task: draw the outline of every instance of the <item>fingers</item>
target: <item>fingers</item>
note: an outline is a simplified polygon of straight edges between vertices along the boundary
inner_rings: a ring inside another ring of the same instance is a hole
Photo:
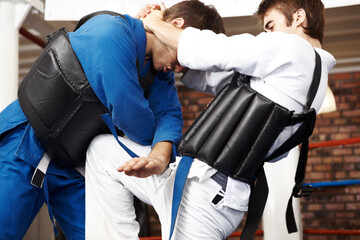
[[[121,171],[125,171],[138,170],[140,168],[145,167],[145,165],[149,162],[144,158],[134,158],[126,162],[117,169],[117,170],[121,172]]]
[[[124,163],[124,164],[117,168],[117,171],[122,172],[129,176],[134,176],[144,178],[142,177],[147,177],[154,174],[158,174],[162,173],[165,169],[166,168],[166,164],[162,161],[157,159],[142,157],[138,158],[134,158]]]
[[[140,19],[140,18],[144,18],[149,14],[150,14],[152,10],[163,10],[161,9],[165,7],[166,6],[162,3],[163,6],[162,6],[158,4],[147,4],[140,9],[138,13],[135,17],[135,18]]]
[[[159,10],[163,11],[167,9],[166,8],[164,2],[162,2],[161,1]]]

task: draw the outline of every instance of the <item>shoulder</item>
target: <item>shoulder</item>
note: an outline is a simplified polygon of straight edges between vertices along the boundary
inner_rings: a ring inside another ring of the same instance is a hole
[[[309,42],[302,38],[294,34],[290,34],[281,32],[277,32],[267,33],[263,32],[256,36],[256,38],[262,41],[264,45],[274,46],[278,48],[280,50],[285,48],[286,50],[293,48],[295,52],[296,51],[309,50],[313,49],[313,48]]]
[[[336,60],[333,55],[326,51],[326,50],[318,48],[316,48],[316,50],[319,54],[323,63],[324,63],[327,68],[327,72],[331,72],[329,71],[335,66],[336,62]]]
[[[298,62],[300,61],[307,62],[310,60],[315,60],[315,54],[314,49],[310,43],[306,40],[294,34],[290,34],[281,32],[274,32],[270,33],[262,33],[256,36],[260,43],[265,45],[263,49],[267,49],[266,51],[270,52],[275,59],[277,55],[285,60]]]

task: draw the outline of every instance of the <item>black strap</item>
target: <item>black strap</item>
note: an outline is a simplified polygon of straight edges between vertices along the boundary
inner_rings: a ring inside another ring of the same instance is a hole
[[[110,11],[106,11],[100,11],[94,12],[85,16],[81,18],[75,27],[73,31],[75,31],[79,28],[86,22],[92,18],[96,16],[105,14],[115,16],[119,16],[126,20],[124,16],[122,14]]]
[[[303,186],[303,181],[305,176],[309,142],[309,138],[314,127],[316,114],[314,109],[310,109],[312,103],[317,92],[321,76],[321,59],[318,53],[314,50],[316,57],[316,63],[314,71],[313,78],[307,97],[307,102],[305,106],[306,118],[307,118],[292,137],[287,140],[282,146],[271,155],[269,159],[271,159],[284,153],[301,143],[301,139],[305,139],[302,143],[295,179],[295,186],[288,202],[286,213],[286,221],[289,234],[290,233],[296,232],[297,228],[292,206],[292,197],[300,197],[309,195],[312,191],[311,186]],[[257,180],[256,184],[250,196],[250,200],[249,205],[247,219],[242,233],[240,239],[245,240],[253,239],[260,222],[268,195],[268,187],[266,178],[263,167]]]
[[[313,101],[317,92],[321,77],[321,59],[319,54],[315,51],[316,61],[315,69],[314,70],[313,78],[307,97],[307,103],[305,106],[305,110],[309,110],[311,107]]]
[[[251,191],[246,222],[240,237],[241,240],[246,240],[253,239],[262,217],[265,206],[267,199],[269,189],[267,183],[266,176],[263,168],[262,167],[255,186]]]

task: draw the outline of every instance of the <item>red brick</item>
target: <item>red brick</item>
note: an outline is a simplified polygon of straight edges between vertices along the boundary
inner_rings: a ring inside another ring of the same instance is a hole
[[[324,173],[318,172],[307,172],[306,175],[307,179],[318,180],[324,179],[324,175],[325,177]]]
[[[321,126],[317,129],[319,129],[319,132],[334,133],[338,132],[338,127],[336,126]]]
[[[355,213],[354,212],[346,211],[344,212],[336,212],[335,215],[336,218],[353,218],[355,217]]]
[[[342,94],[338,96],[338,100],[335,96],[335,101],[336,103],[347,102],[356,102],[358,99],[359,98],[355,95],[347,93],[348,94]]]
[[[349,210],[359,210],[360,208],[360,203],[349,203],[347,204],[346,205],[346,209]]]
[[[322,163],[322,158],[320,157],[311,157],[308,159],[308,163],[309,165],[314,164],[318,164]]]
[[[354,74],[353,72],[353,76],[356,80],[357,77],[359,80],[360,76],[360,72],[355,72]]]
[[[193,120],[195,118],[195,114],[193,113],[183,113],[183,118],[186,119]]]
[[[347,179],[348,177],[347,172],[343,171],[339,171],[335,172],[335,178],[338,179]]]
[[[347,163],[342,165],[342,169],[346,170],[347,171],[351,171],[355,169],[355,165],[350,163]]]
[[[332,151],[333,155],[337,156],[342,155],[351,155],[352,153],[352,149],[348,148],[344,148],[344,149],[339,148],[337,149],[333,149]]]
[[[354,154],[356,155],[360,155],[360,147],[354,149]]]
[[[349,177],[352,179],[360,179],[360,171],[352,171],[349,173]]]
[[[347,163],[360,163],[360,156],[358,155],[354,155],[352,156],[344,156],[344,162]]]
[[[351,134],[349,133],[334,133],[336,134],[331,134],[330,136],[331,140],[340,140],[347,139],[351,137]]]
[[[333,119],[337,118],[341,116],[341,112],[340,111],[336,111],[334,112],[326,113],[322,114],[323,119],[324,118],[328,118]]]
[[[355,196],[353,195],[337,195],[339,196],[335,196],[336,201],[339,202],[354,202],[355,200]]]
[[[359,132],[360,129],[359,126],[355,125],[350,125],[346,126],[340,126],[339,128],[339,132],[345,133],[354,132]]]
[[[349,119],[345,118],[336,118],[338,119],[334,119],[333,122],[334,125],[343,125],[348,123],[349,121]]]
[[[206,105],[211,102],[212,98],[208,97],[202,97],[204,98],[200,98],[198,101],[198,103],[202,105]]]
[[[314,217],[314,213],[312,212],[306,212],[302,213],[302,218],[307,219],[313,219]]]
[[[189,97],[192,98],[197,98],[209,96],[211,95],[201,92],[196,91],[193,91],[189,92]]]
[[[332,169],[331,165],[315,165],[314,167],[314,171],[330,171]]]
[[[317,118],[316,120],[316,124],[315,127],[321,126],[324,125],[330,125],[332,119]]]
[[[352,75],[351,73],[336,73],[338,74],[334,74],[333,77],[334,80],[349,79],[351,79]]]
[[[322,210],[324,209],[324,205],[322,204],[308,204],[308,211],[317,211]]]
[[[341,157],[335,157],[331,156],[329,157],[325,157],[323,158],[323,162],[324,164],[333,163],[341,163],[343,162],[343,158]]]
[[[197,112],[199,110],[199,106],[197,105],[191,105],[189,106],[188,107],[190,112]]]
[[[358,81],[347,81],[349,82],[345,82],[341,84],[341,87],[344,88],[355,88],[360,86],[360,82]]]
[[[338,110],[347,110],[351,109],[351,104],[348,102],[345,102],[341,103],[337,103],[336,106]]]
[[[354,186],[349,186],[345,188],[345,193],[350,194],[360,194],[360,187],[357,186],[359,185],[352,185]]]
[[[355,109],[357,110],[352,110],[344,111],[342,112],[342,116],[347,117],[360,117],[360,109]]]
[[[359,202],[360,202],[360,195],[356,195],[356,201]]]
[[[330,240],[326,237],[328,236],[314,235],[309,235],[305,234],[307,240]]]
[[[337,203],[333,204],[327,203],[329,204],[325,204],[325,209],[330,210],[343,210],[345,209],[345,205],[343,204]],[[347,205],[349,205],[348,203]]]

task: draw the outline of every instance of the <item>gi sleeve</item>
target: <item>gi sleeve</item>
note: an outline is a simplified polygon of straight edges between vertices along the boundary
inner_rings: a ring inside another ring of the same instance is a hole
[[[263,78],[269,74],[287,65],[291,65],[294,58],[307,53],[313,54],[311,45],[301,38],[293,34],[288,34],[280,32],[268,33],[262,33],[256,36],[249,34],[241,34],[228,37],[223,34],[216,34],[209,30],[199,30],[194,28],[188,27],[182,33],[179,40],[178,51],[178,59],[180,64],[191,69],[216,72],[223,71],[233,71],[259,78]]]
[[[230,82],[233,76],[234,72],[231,71],[227,72],[226,71],[222,72],[215,72],[195,70],[190,69],[182,76],[181,81],[183,83],[188,87],[198,91],[204,92],[215,95],[228,83]]]
[[[152,146],[161,141],[169,141],[173,143],[173,154],[177,153],[176,152],[176,148],[181,138],[182,134],[183,122],[181,109],[181,105],[178,98],[177,91],[176,87],[174,85],[175,81],[174,78],[174,74],[171,72],[166,73],[164,72],[159,72],[152,85],[151,86],[148,99],[151,108],[155,117],[156,124],[154,138],[152,142]]]

